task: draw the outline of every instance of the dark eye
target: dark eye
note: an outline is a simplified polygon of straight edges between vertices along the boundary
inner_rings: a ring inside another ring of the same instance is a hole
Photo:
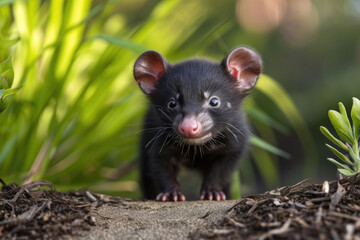
[[[171,109],[175,108],[177,106],[177,102],[173,99],[169,101],[168,104],[168,108]]]
[[[216,97],[212,97],[210,100],[209,104],[211,105],[209,106],[215,107],[219,106],[220,102],[220,100]]]

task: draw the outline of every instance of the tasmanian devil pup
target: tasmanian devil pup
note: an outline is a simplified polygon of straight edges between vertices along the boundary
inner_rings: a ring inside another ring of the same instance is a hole
[[[172,65],[161,55],[154,51],[144,52],[137,60],[134,67],[134,76],[141,89],[148,97],[151,104],[146,116],[141,144],[141,181],[143,193],[146,199],[155,199],[159,201],[184,201],[185,197],[181,192],[177,177],[181,165],[200,170],[203,176],[200,200],[224,200],[230,197],[230,187],[232,174],[247,144],[248,131],[240,108],[240,104],[247,91],[254,87],[261,71],[261,59],[255,51],[245,47],[239,47],[231,51],[220,63],[202,59],[192,59]]]

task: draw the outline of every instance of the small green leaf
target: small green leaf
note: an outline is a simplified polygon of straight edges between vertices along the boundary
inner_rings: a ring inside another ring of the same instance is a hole
[[[14,73],[12,63],[12,59],[10,55],[5,61],[0,63],[0,88],[10,88],[12,85],[14,77]]]
[[[335,164],[336,165],[340,168],[345,169],[349,169],[347,170],[352,171],[348,166],[340,163],[334,159],[332,158],[327,158],[327,160]]]
[[[9,98],[2,98],[4,99],[0,99],[0,113],[4,111],[5,111],[8,106],[10,102]]]
[[[344,150],[348,150],[348,149],[345,144],[336,138],[330,133],[328,129],[322,126],[321,125],[320,130],[323,134],[326,137],[335,144],[340,147],[344,149]]]
[[[5,89],[9,88],[9,86],[8,82],[5,77],[3,77],[0,73],[0,87],[1,89]]]
[[[327,144],[325,145],[338,157],[346,163],[351,166],[354,166],[354,162],[353,164],[345,155],[340,152],[335,148]]]
[[[274,154],[278,155],[287,159],[291,158],[290,157],[290,154],[278,148],[277,148],[265,141],[260,138],[253,136],[251,136],[249,140],[249,142],[256,146],[261,148]]]
[[[351,170],[347,169],[338,169],[338,171],[342,174],[346,176],[350,176],[355,174],[355,172]]]
[[[357,139],[357,141],[360,137],[360,100],[354,97],[353,99],[353,103],[351,112],[351,116],[353,125],[353,131],[355,139]]]
[[[10,96],[16,93],[20,90],[22,86],[19,86],[19,87],[11,89],[1,89],[0,92],[0,113],[4,111],[8,106],[9,105],[11,100],[10,100],[9,96]]]
[[[15,44],[21,39],[19,38],[9,39],[5,39],[1,37],[0,38],[0,48],[4,49],[8,49]]]
[[[339,137],[344,141],[348,143],[354,143],[354,142],[351,130],[347,124],[346,121],[340,113],[336,111],[332,110],[330,110],[329,113],[329,118],[331,122]]]
[[[116,36],[104,35],[97,35],[87,39],[90,40],[95,39],[99,39],[104,41],[110,44],[116,45],[117,46],[131,51],[137,54],[139,54],[143,52],[148,50],[149,49],[144,46],[131,40],[130,40]]]
[[[340,112],[343,118],[344,122],[345,125],[346,123],[346,128],[350,130],[349,133],[349,134],[351,133],[352,134],[350,121],[349,121],[346,109],[342,102],[339,102],[339,106]],[[354,136],[351,137],[354,138]]]
[[[359,163],[360,161],[360,157],[354,152],[353,148],[349,147],[348,149],[350,156],[354,161],[354,163]]]
[[[9,89],[4,90],[3,94],[3,98],[5,98],[18,92],[22,87],[22,85],[20,86],[15,88]]]

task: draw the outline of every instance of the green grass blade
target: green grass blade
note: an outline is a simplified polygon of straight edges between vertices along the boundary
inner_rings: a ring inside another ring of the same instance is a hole
[[[149,50],[148,48],[140,44],[133,42],[135,41],[127,40],[127,39],[115,36],[105,35],[98,35],[88,38],[88,40],[100,39],[110,44],[112,44],[118,47],[126,49],[131,51],[137,54],[140,54],[145,51]]]
[[[289,130],[283,125],[278,122],[267,115],[262,111],[259,109],[253,107],[251,108],[246,108],[245,111],[248,116],[252,118],[256,119],[270,127],[284,134],[288,134]]]
[[[98,5],[91,9],[90,9],[89,13],[88,11],[84,17],[83,15],[83,18],[75,24],[71,26],[65,30],[65,33],[71,31],[76,28],[87,23],[87,22],[95,16],[102,12],[108,4],[109,3],[114,1],[112,0],[108,0],[104,3],[102,3]]]
[[[241,185],[240,174],[240,170],[236,170],[238,171],[234,171],[232,178],[232,182],[231,191],[233,199],[237,199],[240,198],[241,194]]]
[[[15,145],[17,140],[17,136],[15,135],[11,137],[12,138],[8,140],[4,146],[2,150],[1,148],[0,155],[0,166],[3,166],[3,163],[6,158],[8,156]],[[2,173],[5,174],[5,172]]]
[[[254,145],[267,151],[279,156],[283,157],[287,159],[290,159],[290,154],[289,154],[282,150],[268,143],[262,139],[258,137],[254,136],[252,136],[249,138],[249,142]]]
[[[280,177],[279,179],[279,174],[275,159],[271,157],[269,153],[261,148],[255,147],[253,151],[252,152],[252,156],[257,167],[260,173],[267,188],[271,189],[272,188],[277,187],[275,186],[279,184]]]
[[[318,161],[316,161],[317,157],[316,158],[317,153],[315,147],[316,145],[307,126],[289,95],[286,92],[277,82],[270,77],[266,75],[262,74],[259,79],[256,88],[258,89],[274,102],[277,106],[282,112],[288,120],[293,128],[296,132],[298,136],[303,148],[306,155],[305,162],[305,170],[306,174],[311,174],[317,169]]]

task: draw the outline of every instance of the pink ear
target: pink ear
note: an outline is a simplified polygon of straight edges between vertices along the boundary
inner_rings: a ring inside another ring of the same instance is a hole
[[[140,56],[135,63],[134,68],[134,77],[137,82],[144,93],[149,94],[153,93],[156,89],[156,83],[161,77],[164,73],[168,65],[166,59],[162,55],[155,51],[147,51]]]
[[[259,56],[256,52],[249,48],[244,47],[240,47],[231,51],[228,55],[224,60],[227,70],[236,81],[236,85],[239,91],[243,92],[249,90],[254,87],[261,72],[262,64],[261,58]]]

